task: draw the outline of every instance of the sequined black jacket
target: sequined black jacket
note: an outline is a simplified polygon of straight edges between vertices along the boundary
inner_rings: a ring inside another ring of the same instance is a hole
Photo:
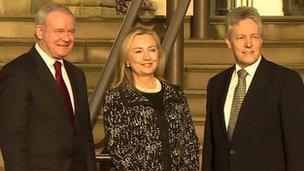
[[[160,133],[156,123],[156,110],[151,107],[150,101],[139,92],[135,90],[129,85],[125,85],[112,89],[108,90],[105,95],[104,109],[105,131],[107,139],[107,147],[110,153],[113,163],[118,170],[164,170],[161,158],[162,152],[161,148]],[[165,81],[161,81],[164,92],[163,103],[165,108],[164,113],[168,122],[169,128],[169,140],[172,163],[172,170],[185,170],[189,171],[198,169],[198,141],[189,110],[188,104],[184,93],[180,88]]]

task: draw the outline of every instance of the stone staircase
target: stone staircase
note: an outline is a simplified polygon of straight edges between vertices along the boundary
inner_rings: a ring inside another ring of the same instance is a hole
[[[188,97],[193,119],[196,126],[200,141],[202,143],[204,122],[206,89],[208,79],[223,70],[231,66],[233,62],[233,56],[231,52],[225,45],[223,40],[224,28],[223,17],[213,17],[211,20],[212,39],[200,40],[190,38],[190,18],[185,19],[184,28],[185,42],[184,57],[184,89]],[[77,65],[84,70],[87,78],[88,88],[88,92],[91,93],[98,79],[103,66],[106,60],[123,18],[122,16],[114,15],[110,16],[90,17],[77,17],[77,23],[76,42],[75,47],[67,59]],[[267,58],[278,63],[294,69],[298,71],[303,75],[304,71],[304,33],[304,20],[300,17],[291,17],[288,19],[280,17],[264,18],[265,29],[265,35],[263,53]],[[27,51],[34,43],[34,20],[33,16],[16,16],[12,17],[0,17],[0,67],[17,56]],[[159,17],[153,18],[149,17],[141,17],[136,25],[142,25],[146,27],[154,28],[163,36],[165,25],[165,17]],[[100,116],[94,131],[95,142],[99,141],[103,137],[102,122],[102,116]]]
[[[184,50],[184,83],[183,88],[187,95],[194,123],[201,143],[203,139],[206,97],[206,89],[209,78],[231,66],[233,62],[233,55],[230,50],[225,45],[223,40],[224,30],[224,26],[223,17],[211,17],[210,21],[211,39],[198,40],[190,38],[190,18],[186,18],[184,24],[185,49]],[[113,15],[92,17],[77,17],[76,45],[70,55],[67,59],[83,69],[86,75],[88,86],[88,92],[91,94],[98,79],[103,66],[106,60],[119,28],[120,24],[123,20],[122,16]],[[263,54],[268,59],[296,70],[304,77],[304,18],[300,17],[264,17],[265,30],[263,46]],[[22,16],[6,17],[2,16],[0,19],[0,67],[12,59],[29,50],[35,41],[33,36],[34,32],[34,16]],[[150,28],[154,28],[163,36],[165,28],[165,17],[159,17],[153,18],[149,17],[141,17],[136,25],[141,25]],[[104,136],[103,125],[103,119],[101,114],[93,130],[94,140],[97,144]]]

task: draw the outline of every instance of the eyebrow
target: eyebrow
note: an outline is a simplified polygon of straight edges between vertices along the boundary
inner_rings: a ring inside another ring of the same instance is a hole
[[[153,46],[149,46],[148,49],[151,48],[156,48],[158,46],[154,45],[151,45]],[[134,47],[136,48],[132,48],[135,49],[143,49],[143,47]]]

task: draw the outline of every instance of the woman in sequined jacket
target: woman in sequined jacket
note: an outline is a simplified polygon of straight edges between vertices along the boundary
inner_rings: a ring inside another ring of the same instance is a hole
[[[151,170],[162,170],[166,171],[175,170],[179,170],[194,171],[198,169],[198,141],[190,114],[186,96],[180,87],[171,84],[160,77],[163,71],[163,54],[161,50],[159,38],[155,32],[140,28],[136,28],[131,31],[126,38],[119,53],[120,66],[114,88],[111,89],[106,92],[104,106],[105,131],[107,140],[107,147],[109,151],[114,165],[117,170],[142,170],[146,171]]]

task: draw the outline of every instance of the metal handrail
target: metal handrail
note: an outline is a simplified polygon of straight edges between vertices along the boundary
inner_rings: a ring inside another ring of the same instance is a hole
[[[132,26],[137,16],[139,10],[143,2],[143,0],[133,0],[125,17],[119,29],[117,37],[112,46],[109,56],[100,76],[92,95],[90,101],[90,116],[91,122],[93,125],[96,121],[97,116],[101,109],[103,96],[110,83],[111,79],[118,62],[118,52],[122,44],[124,39],[128,33]]]
[[[184,18],[186,14],[188,8],[191,1],[192,0],[179,0],[179,2],[174,14],[174,15],[172,18],[168,28],[165,35],[164,39],[162,43],[162,48],[164,52],[165,61],[165,65],[168,60],[170,53],[175,41],[179,31],[181,24],[183,24]]]
[[[118,51],[122,44],[123,40],[129,31],[134,22],[138,12],[143,0],[133,0],[131,5],[121,27],[117,38],[113,45],[108,59],[95,88],[90,102],[91,118],[91,123],[95,123],[97,115],[101,108],[103,95],[111,80],[111,76],[114,72],[114,70],[118,61],[117,57]],[[165,62],[166,62],[170,54],[170,52],[178,35],[179,29],[174,28],[180,28],[181,24],[183,24],[184,17],[186,13],[191,0],[180,0],[179,4],[176,9],[165,35],[164,39],[162,43],[162,47],[164,52]],[[101,162],[106,161],[112,160],[109,154],[97,154],[96,157],[97,161]]]
[[[108,59],[103,69],[100,77],[93,92],[92,96],[90,100],[90,113],[91,123],[94,124],[96,120],[97,116],[101,109],[103,96],[110,83],[111,79],[118,61],[117,57],[119,50],[126,35],[127,35],[135,20],[139,10],[144,0],[133,0],[119,30],[118,35],[115,41],[112,46]],[[165,59],[165,63],[166,63],[177,36],[179,30],[180,26],[183,22],[184,18],[191,0],[179,0],[179,5],[178,5],[174,15],[166,32],[164,39],[162,43],[162,47],[164,52]]]

